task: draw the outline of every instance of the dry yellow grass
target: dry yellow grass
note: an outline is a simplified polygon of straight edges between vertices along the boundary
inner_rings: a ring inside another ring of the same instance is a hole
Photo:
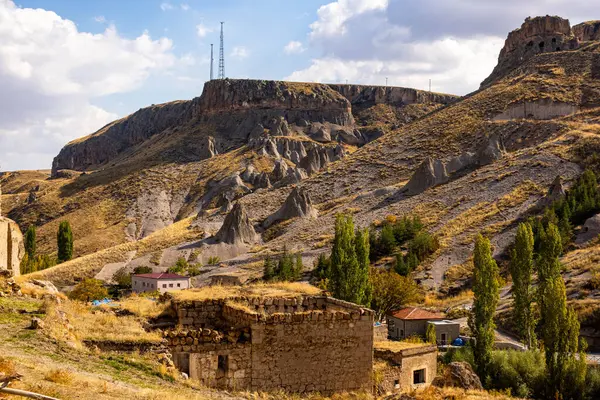
[[[74,374],[70,371],[63,369],[54,369],[47,372],[44,377],[45,380],[55,383],[66,385],[70,384],[74,378]]]
[[[322,293],[321,289],[307,283],[295,282],[282,282],[270,284],[258,284],[246,286],[225,286],[217,285],[194,289],[173,292],[174,299],[184,301],[214,299],[223,299],[234,296],[259,297],[295,297],[303,295],[318,295]]]
[[[134,251],[138,257],[169,247],[182,242],[194,240],[201,236],[202,233],[190,228],[193,217],[190,217],[177,222],[158,231],[141,240],[122,244],[99,251],[99,252],[80,257],[45,270],[26,275],[27,278],[48,280],[61,283],[71,283],[77,278],[92,277],[101,270],[104,265],[111,263],[125,261],[129,252]]]
[[[431,344],[422,342],[412,341],[394,341],[390,340],[388,341],[381,341],[373,343],[376,350],[388,350],[394,352],[396,352],[408,349],[423,347],[431,346]]]
[[[140,317],[151,318],[157,317],[165,312],[169,307],[169,302],[163,303],[145,297],[141,297],[133,293],[132,295],[119,301],[119,307],[128,311]],[[109,305],[103,305],[101,307],[110,309]]]
[[[425,297],[424,301],[424,305],[428,307],[438,308],[439,309],[451,307],[462,304],[472,301],[473,297],[473,292],[470,290],[466,290],[461,292],[455,296],[447,297],[442,297],[437,294],[428,293]]]
[[[561,260],[567,270],[589,271],[597,265],[600,261],[600,243],[592,246],[567,253]]]

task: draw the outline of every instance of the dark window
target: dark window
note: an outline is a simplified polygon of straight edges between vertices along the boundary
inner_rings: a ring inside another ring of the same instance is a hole
[[[545,44],[544,42],[540,42],[539,44],[539,48],[542,49],[544,48]]]
[[[556,38],[552,38],[552,43],[556,43],[557,39],[556,41]]]
[[[425,374],[426,370],[425,369],[421,369],[419,370],[415,370],[413,373],[413,384],[420,384],[425,383]]]
[[[402,330],[400,330],[400,337],[404,337],[404,331]]]
[[[228,370],[228,356],[226,355],[219,355],[218,358],[218,371],[221,372],[226,373]]]
[[[400,381],[398,380],[394,380],[394,387],[395,389],[399,389],[400,387]]]
[[[165,284],[163,284],[163,288],[166,288],[168,286]]]
[[[535,42],[532,41],[528,42],[527,46],[530,47],[531,47],[535,44],[533,43]]]
[[[180,287],[180,283],[177,283],[177,287]]]
[[[561,51],[561,49],[562,48],[558,47],[557,46],[556,51]]]
[[[169,283],[169,287],[172,288],[173,286],[172,282],[170,285]]]

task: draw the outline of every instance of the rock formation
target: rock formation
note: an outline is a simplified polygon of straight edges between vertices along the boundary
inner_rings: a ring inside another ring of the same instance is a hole
[[[245,185],[238,173],[235,173],[219,181],[210,181],[207,185],[207,190],[200,202],[199,209],[204,209],[213,207],[221,207],[226,204],[235,200],[242,196],[251,192],[250,188]]]
[[[451,362],[446,368],[442,376],[437,377],[432,383],[432,385],[440,387],[456,387],[468,390],[483,390],[483,387],[479,378],[470,365],[466,362]]]
[[[405,191],[407,195],[415,195],[420,193],[431,187],[447,182],[449,179],[444,163],[439,160],[434,160],[430,157],[427,157],[418,167],[409,181],[405,186],[403,190]]]
[[[544,208],[551,205],[555,202],[564,198],[566,193],[563,185],[561,176],[556,176],[549,189],[546,195],[538,201],[537,207]]]
[[[8,270],[14,276],[20,275],[20,264],[25,252],[24,247],[23,236],[17,224],[12,220],[0,216],[0,270]]]
[[[413,104],[436,103],[445,105],[453,102],[460,98],[460,96],[436,93],[408,88],[399,87],[381,86],[349,85],[339,84],[330,84],[329,86],[340,93],[354,105],[367,104],[388,104],[398,106]]]
[[[264,221],[263,226],[267,228],[277,222],[286,220],[297,217],[302,218],[316,218],[318,214],[317,210],[312,205],[309,193],[304,188],[295,187],[287,198],[284,203],[278,211],[271,215]]]
[[[497,65],[489,77],[482,82],[481,86],[484,87],[503,77],[509,72],[522,64],[529,59],[540,53],[569,50],[575,49],[579,47],[579,43],[572,31],[568,20],[557,16],[547,16],[543,17],[527,18],[520,28],[510,32],[500,53]]]
[[[478,166],[482,166],[487,165],[501,158],[505,150],[500,137],[498,136],[494,136],[487,138],[477,151],[475,157],[475,162]]]
[[[243,181],[253,185],[254,189],[263,188],[267,188],[271,186],[270,180],[268,174],[264,172],[260,173],[255,170],[254,166],[249,165],[240,176]]]
[[[222,226],[215,236],[219,240],[222,242],[232,244],[253,244],[258,240],[258,236],[251,223],[241,203],[237,202],[227,216]]]
[[[580,42],[595,41],[600,41],[600,21],[589,21],[573,26],[572,30],[575,36]]]

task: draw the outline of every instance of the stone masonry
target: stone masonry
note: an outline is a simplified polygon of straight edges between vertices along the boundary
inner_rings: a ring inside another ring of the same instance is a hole
[[[20,275],[20,262],[24,255],[24,251],[23,236],[18,225],[13,221],[7,218],[1,217],[1,198],[0,200],[0,271],[7,270],[14,276]],[[0,189],[0,198],[1,196],[1,187]]]
[[[173,300],[172,305],[179,322],[178,329],[165,333],[176,366],[191,377],[208,386],[226,389],[261,391],[282,390],[289,392],[307,392],[316,391],[327,394],[339,391],[372,390],[373,340],[373,312],[354,304],[323,296],[299,296],[294,298],[240,297],[214,300],[188,301]]]

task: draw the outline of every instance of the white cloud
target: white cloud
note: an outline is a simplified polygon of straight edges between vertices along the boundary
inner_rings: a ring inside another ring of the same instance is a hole
[[[189,11],[190,9],[190,8],[189,4],[185,3],[182,3],[180,6],[183,11]]]
[[[95,34],[80,32],[72,21],[64,19],[52,12],[41,9],[18,8],[12,1],[0,0],[0,85],[2,92],[0,99],[0,157],[3,161],[2,168],[48,168],[53,157],[67,141],[93,132],[117,116],[93,105],[94,98],[133,90],[141,86],[153,72],[168,70],[180,62],[172,53],[172,42],[165,38],[153,40],[146,31],[134,40],[121,37],[114,26],[109,26],[103,33]]]
[[[230,54],[232,58],[240,59],[244,59],[248,57],[249,57],[250,53],[248,49],[246,47],[240,46],[235,46]]]
[[[357,14],[362,14],[369,11],[386,9],[388,5],[388,0],[339,0],[320,7],[317,12],[318,20],[314,22],[310,25],[311,30],[311,36],[315,37],[322,36],[332,36],[343,35],[347,29],[345,25],[346,21]]]
[[[213,29],[208,27],[202,23],[201,23],[196,26],[196,30],[198,37],[203,38],[209,33],[213,31]]]
[[[291,41],[285,46],[284,47],[284,52],[287,54],[298,54],[303,52],[306,50],[302,43],[298,41]]]
[[[161,10],[166,11],[168,11],[174,9],[174,7],[171,3],[165,2],[164,2],[160,4],[160,6]]]
[[[107,22],[105,17],[101,15],[99,16],[94,17],[94,20],[99,23],[105,23]]]

